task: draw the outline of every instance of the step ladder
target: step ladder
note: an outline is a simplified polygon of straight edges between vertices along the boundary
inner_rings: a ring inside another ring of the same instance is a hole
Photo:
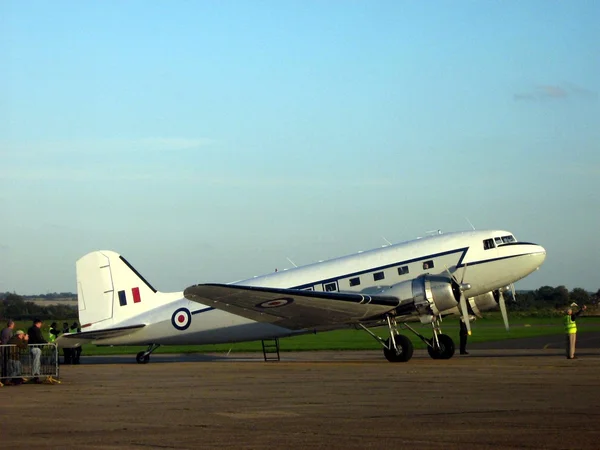
[[[270,361],[280,361],[280,353],[279,338],[274,338],[276,339],[262,340],[262,344],[264,359],[265,362]]]

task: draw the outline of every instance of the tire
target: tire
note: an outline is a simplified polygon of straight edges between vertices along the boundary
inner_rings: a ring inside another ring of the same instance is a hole
[[[384,355],[389,362],[407,362],[412,358],[414,349],[413,345],[409,338],[403,335],[395,335],[395,341],[398,352],[394,350],[391,338],[388,339],[387,344],[389,348],[384,348]]]
[[[451,359],[455,352],[455,346],[454,342],[450,336],[441,333],[438,337],[438,341],[440,345],[440,349],[435,349],[429,345],[427,348],[429,354],[432,359]]]
[[[151,355],[145,355],[145,352],[141,351],[143,352],[139,352],[136,356],[136,362],[139,364],[146,364],[149,362],[150,356]]]

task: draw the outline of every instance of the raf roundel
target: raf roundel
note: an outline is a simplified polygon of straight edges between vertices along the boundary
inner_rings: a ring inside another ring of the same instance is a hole
[[[190,311],[186,308],[178,308],[173,314],[171,320],[173,327],[181,331],[186,330],[191,324],[191,319],[192,319]]]
[[[284,297],[277,299],[263,302],[256,305],[257,307],[264,308],[275,308],[284,306],[289,304],[293,302],[293,299],[288,297]]]

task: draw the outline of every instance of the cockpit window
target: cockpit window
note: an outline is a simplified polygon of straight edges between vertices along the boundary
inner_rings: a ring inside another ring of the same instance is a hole
[[[495,248],[494,239],[490,238],[483,241],[483,246],[484,250],[492,249]]]
[[[507,243],[517,242],[513,235],[502,236],[502,242],[506,244]]]
[[[501,244],[502,242],[502,238],[498,237],[493,238],[495,239],[495,243],[497,244]]]

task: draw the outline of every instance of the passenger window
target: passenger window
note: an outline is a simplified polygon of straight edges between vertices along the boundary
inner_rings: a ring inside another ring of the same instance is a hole
[[[360,278],[358,277],[354,277],[356,278],[351,278],[349,281],[350,286],[356,286],[360,285]]]
[[[330,292],[338,290],[337,289],[337,287],[336,282],[332,282],[324,285],[324,289],[326,292]]]
[[[373,274],[374,280],[375,281],[383,280],[384,278],[384,272],[378,272]]]
[[[409,273],[409,270],[408,266],[400,266],[402,267],[398,267],[398,274],[400,275],[404,275]]]
[[[492,239],[490,238],[483,241],[483,246],[485,251],[486,250],[495,248],[494,239]]]
[[[434,264],[432,260],[427,261],[423,262],[423,270],[425,270],[432,269],[434,266]]]

